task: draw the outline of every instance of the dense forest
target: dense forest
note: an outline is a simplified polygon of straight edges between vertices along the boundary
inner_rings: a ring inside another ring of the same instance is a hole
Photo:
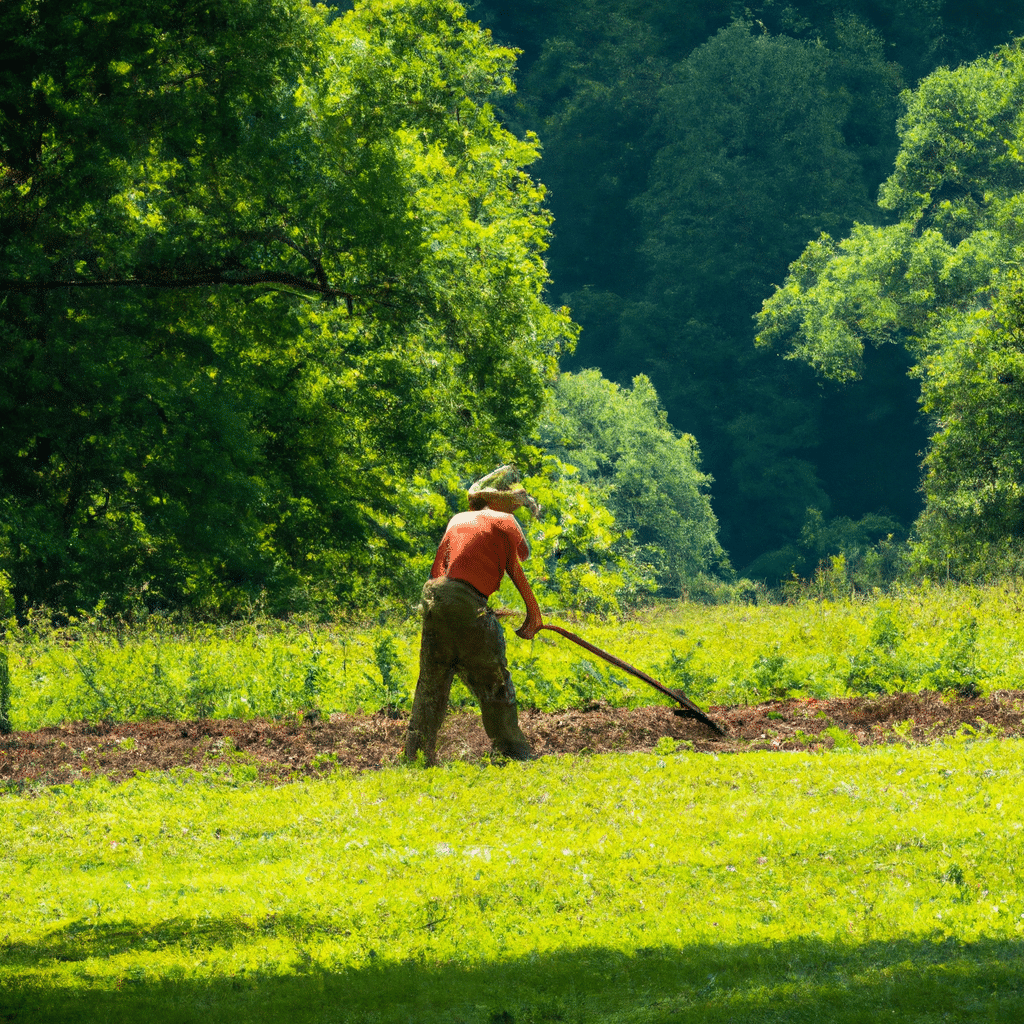
[[[78,1],[71,5],[7,4],[0,11],[0,589],[13,611],[186,608],[205,614],[374,607],[414,596],[446,515],[460,507],[466,484],[501,461],[517,460],[546,509],[533,537],[542,597],[601,611],[646,594],[704,593],[741,575],[772,584],[836,554],[884,570],[973,574],[1014,558],[1024,514],[1018,411],[1024,283],[1017,277],[1023,140],[1019,5],[909,0],[740,4],[668,0],[520,0],[516,3],[377,0],[315,8],[302,0]]]
[[[517,94],[501,104],[514,131],[535,130],[544,149],[537,173],[548,188],[555,224],[549,262],[552,296],[567,304],[583,331],[567,367],[593,366],[620,382],[641,371],[651,378],[674,426],[697,437],[709,473],[724,546],[736,567],[754,577],[783,575],[819,552],[806,530],[831,519],[853,547],[893,532],[903,536],[921,509],[921,461],[932,426],[917,406],[918,385],[906,375],[914,358],[897,346],[868,352],[860,381],[840,386],[754,346],[754,316],[808,242],[823,232],[844,236],[854,223],[891,224],[894,212],[877,207],[878,189],[892,171],[900,143],[896,128],[909,91],[937,67],[957,68],[1024,31],[1024,11],[1015,3],[972,4],[939,0],[803,0],[755,3],[616,0],[525,0],[509,5],[481,0],[471,10],[502,42],[521,48]]]

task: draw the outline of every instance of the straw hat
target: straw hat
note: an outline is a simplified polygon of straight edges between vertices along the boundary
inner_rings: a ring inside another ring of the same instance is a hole
[[[486,506],[494,510],[510,513],[520,507],[527,507],[535,519],[540,517],[540,507],[521,484],[518,472],[514,464],[508,464],[502,466],[473,483],[468,492],[470,509],[479,509]]]

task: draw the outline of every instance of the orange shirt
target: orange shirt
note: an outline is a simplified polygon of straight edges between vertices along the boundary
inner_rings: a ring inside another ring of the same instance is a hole
[[[457,514],[450,520],[434,561],[430,574],[432,578],[447,577],[464,581],[486,596],[493,594],[498,588],[505,571],[512,575],[519,559],[525,560],[529,555],[529,548],[519,524],[513,515],[486,508],[477,511],[469,511]]]

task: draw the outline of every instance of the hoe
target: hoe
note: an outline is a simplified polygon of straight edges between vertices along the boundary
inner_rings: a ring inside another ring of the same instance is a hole
[[[673,708],[673,713],[681,717],[694,718],[704,723],[720,736],[725,736],[724,731],[693,703],[679,691],[670,689],[640,670],[611,654],[589,643],[563,627],[545,624],[539,628],[551,630],[624,671],[640,679],[681,705],[681,707]]]

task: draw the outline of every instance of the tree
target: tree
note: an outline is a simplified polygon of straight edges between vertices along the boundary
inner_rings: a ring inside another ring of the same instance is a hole
[[[546,451],[578,469],[580,480],[598,493],[599,499],[613,514],[615,527],[629,543],[619,550],[640,569],[648,567],[661,593],[676,596],[699,575],[729,568],[717,538],[717,523],[707,494],[712,479],[700,470],[700,454],[694,437],[672,431],[650,380],[639,374],[628,389],[604,379],[596,369],[577,373],[562,373],[555,384],[552,400],[538,430],[540,443]]]
[[[724,520],[723,541],[741,565],[798,535],[807,507],[830,506],[817,467],[823,397],[811,374],[797,372],[753,350],[751,319],[772,279],[779,279],[811,226],[843,225],[870,208],[870,183],[861,159],[885,143],[878,125],[894,107],[899,77],[885,60],[881,39],[850,19],[836,22],[834,47],[766,33],[757,25],[734,22],[678,65],[660,101],[661,134],[666,141],[653,162],[646,191],[633,203],[645,228],[646,295],[623,308],[611,377],[629,360],[646,369],[663,397],[672,421],[699,437],[717,484],[715,497]],[[860,122],[870,108],[874,135],[869,141]],[[862,135],[858,149],[848,142],[849,133]],[[858,81],[859,103],[847,86]]]
[[[17,3],[0,8],[0,30],[10,43],[0,79],[0,459],[0,572],[7,573],[20,607],[43,601],[62,608],[123,605],[133,594],[149,603],[226,609],[266,592],[279,609],[310,599],[360,602],[406,586],[423,500],[406,482],[417,471],[452,454],[483,459],[526,440],[561,349],[572,344],[573,325],[542,302],[548,225],[542,190],[524,171],[537,155],[535,139],[516,140],[496,122],[490,98],[510,90],[514,54],[491,43],[452,0],[368,0],[338,20],[300,0],[217,0],[199,5],[137,0],[79,0],[69,5]]]
[[[896,224],[879,227],[860,224],[840,243],[825,234],[809,245],[759,315],[759,344],[776,347],[835,379],[852,380],[860,373],[865,344],[901,343],[915,360],[923,408],[932,418],[933,434],[925,461],[925,509],[919,521],[923,558],[951,562],[953,570],[976,571],[989,546],[1024,536],[1024,517],[1017,495],[1022,481],[1016,390],[1021,300],[1019,266],[1024,250],[1024,136],[1019,113],[1024,97],[1024,56],[1019,42],[955,71],[940,68],[905,96],[906,112],[898,124],[902,143],[894,172],[880,191],[880,205],[899,217]]]
[[[901,348],[868,354],[868,370],[855,386],[842,388],[752,351],[752,315],[818,226],[841,238],[853,220],[879,219],[871,204],[899,148],[894,129],[901,81],[914,82],[940,64],[956,65],[1024,30],[1021,4],[1002,0],[983,6],[958,0],[846,0],[839,10],[832,0],[757,0],[743,4],[656,0],[522,0],[514,5],[478,0],[472,10],[504,40],[522,48],[520,90],[501,107],[507,124],[537,129],[544,143],[543,175],[558,225],[549,258],[554,293],[571,306],[584,334],[567,368],[594,366],[623,385],[641,370],[655,383],[673,424],[699,437],[706,467],[713,473],[722,540],[739,563],[796,543],[808,504],[854,519],[884,509],[908,525],[919,512],[917,453],[928,438],[916,415],[916,387],[906,376],[909,359]],[[740,12],[749,28],[746,41],[727,25]],[[841,177],[828,186],[825,170],[851,173],[844,190]],[[780,122],[792,133],[771,138]],[[746,144],[747,166],[735,159]]]
[[[1018,570],[1024,550],[1024,402],[1024,281],[1016,267],[999,276],[990,305],[955,316],[944,342],[924,355],[916,371],[921,381],[921,404],[936,426],[924,462],[923,489],[928,502],[918,525],[922,540],[916,552],[924,567],[970,574],[996,572],[1011,565]]]

